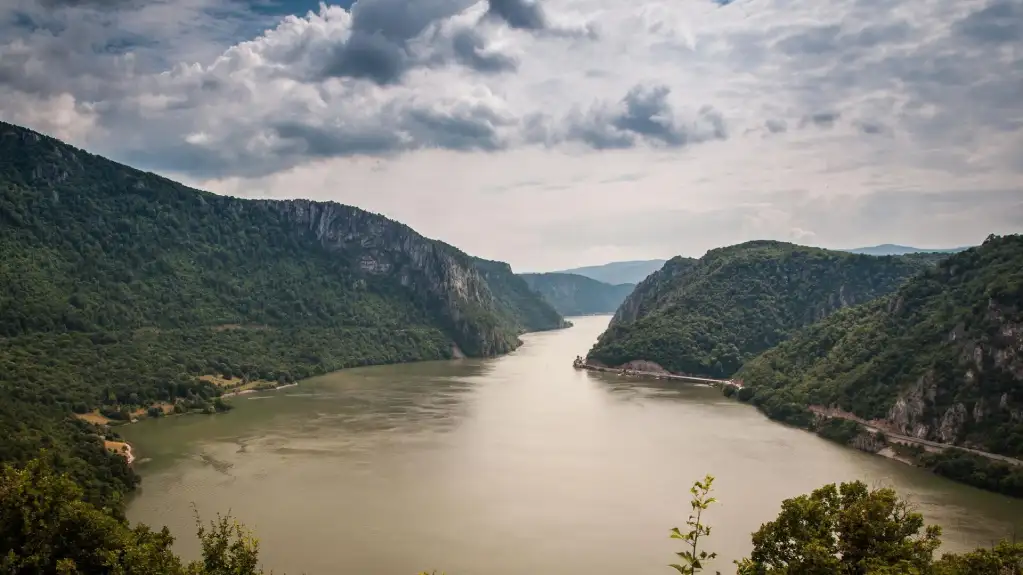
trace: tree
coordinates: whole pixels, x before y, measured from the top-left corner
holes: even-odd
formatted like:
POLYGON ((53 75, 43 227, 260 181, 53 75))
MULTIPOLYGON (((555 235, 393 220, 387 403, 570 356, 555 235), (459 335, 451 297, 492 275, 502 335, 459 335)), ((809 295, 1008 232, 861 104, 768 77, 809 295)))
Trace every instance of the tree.
POLYGON ((861 481, 827 485, 808 494, 785 500, 778 518, 763 525, 753 536, 754 548, 750 557, 738 563, 739 575, 905 575, 926 573, 933 560, 932 554, 940 544, 940 527, 925 526, 922 515, 916 512, 890 488, 870 489, 861 481))
POLYGON ((218 515, 216 521, 211 521, 208 527, 204 526, 196 511, 196 519, 202 551, 202 559, 189 564, 188 575, 258 575, 264 573, 258 567, 258 540, 252 536, 251 532, 228 516, 218 515))
POLYGON ((98 509, 82 500, 82 490, 66 475, 55 475, 42 459, 35 459, 20 470, 6 464, 0 472, 0 549, 6 550, 6 555, 0 557, 0 572, 14 575, 52 573, 65 575, 93 573, 114 573, 119 575, 174 574, 180 573, 180 563, 170 550, 173 539, 167 531, 154 532, 144 525, 132 530, 112 515, 98 509))
POLYGON ((688 532, 682 533, 677 527, 672 529, 670 538, 684 540, 687 544, 687 548, 675 554, 681 559, 681 563, 669 565, 682 575, 693 575, 704 567, 702 562, 716 558, 717 553, 698 550, 699 538, 710 536, 711 528, 702 522, 702 514, 717 499, 709 496, 714 479, 712 475, 707 475, 702 482, 698 481, 690 488, 692 512, 686 523, 689 528, 688 532))
POLYGON ((197 520, 203 558, 185 567, 171 549, 174 538, 166 528, 156 532, 141 524, 133 528, 107 509, 100 509, 83 500, 83 492, 68 475, 55 473, 45 459, 34 459, 20 469, 6 464, 0 471, 0 573, 12 575, 38 575, 54 573, 60 575, 263 575, 258 566, 258 543, 242 526, 225 516, 220 516, 207 527, 197 520))

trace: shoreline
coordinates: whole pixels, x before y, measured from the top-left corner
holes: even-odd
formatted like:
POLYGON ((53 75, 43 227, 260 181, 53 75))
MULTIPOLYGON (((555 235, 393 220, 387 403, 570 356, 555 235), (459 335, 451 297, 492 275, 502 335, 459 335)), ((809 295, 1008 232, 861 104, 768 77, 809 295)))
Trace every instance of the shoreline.
POLYGON ((587 363, 580 355, 573 362, 573 367, 579 370, 592 371, 616 374, 620 376, 646 377, 650 378, 705 383, 716 386, 742 388, 742 382, 738 380, 726 379, 719 379, 671 373, 667 370, 661 371, 646 371, 623 367, 609 367, 587 363))
MULTIPOLYGON (((807 411, 815 416, 817 423, 809 427, 793 424, 773 418, 758 406, 753 405, 757 410, 771 421, 800 429, 839 445, 933 473, 948 480, 1008 497, 1014 496, 999 490, 987 488, 941 473, 937 473, 917 460, 916 456, 907 454, 899 446, 937 454, 957 452, 974 455, 1000 465, 1023 466, 1023 460, 959 445, 941 443, 904 435, 890 429, 884 422, 868 421, 849 413, 814 405, 806 406, 807 411), (832 419, 848 421, 858 426, 858 434, 846 442, 821 434, 817 428, 819 422, 832 419)), ((736 396, 736 391, 744 389, 742 380, 720 380, 675 374, 665 371, 659 372, 631 369, 627 366, 614 368, 587 363, 580 355, 573 363, 574 369, 610 373, 615 373, 620 376, 634 376, 709 384, 721 388, 725 396, 735 399, 741 403, 752 404, 736 396)))

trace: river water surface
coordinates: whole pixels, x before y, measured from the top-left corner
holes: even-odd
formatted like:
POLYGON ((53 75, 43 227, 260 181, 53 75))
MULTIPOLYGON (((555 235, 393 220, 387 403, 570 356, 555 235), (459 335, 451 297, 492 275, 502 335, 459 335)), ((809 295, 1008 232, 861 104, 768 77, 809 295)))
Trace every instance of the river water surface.
POLYGON ((717 567, 723 570, 750 550, 750 533, 777 514, 781 500, 835 481, 861 479, 873 485, 890 485, 912 500, 930 521, 945 527, 945 549, 956 550, 988 544, 1023 528, 1023 502, 967 488, 907 466, 832 444, 813 435, 769 421, 751 407, 724 398, 717 389, 663 381, 626 378, 573 370, 572 359, 586 351, 610 320, 608 316, 576 318, 572 329, 523 336, 524 347, 497 359, 438 362, 348 370, 308 380, 288 389, 234 398, 236 409, 223 415, 171 417, 121 428, 137 452, 144 486, 128 507, 129 519, 172 528, 182 554, 195 557, 193 506, 206 519, 227 511, 258 533, 264 565, 278 573, 396 575, 435 569, 454 575, 624 575, 667 574, 679 544, 667 538, 670 528, 683 525, 689 513, 688 487, 707 472, 716 476, 717 503, 706 515, 714 530, 708 548, 721 554, 717 567))

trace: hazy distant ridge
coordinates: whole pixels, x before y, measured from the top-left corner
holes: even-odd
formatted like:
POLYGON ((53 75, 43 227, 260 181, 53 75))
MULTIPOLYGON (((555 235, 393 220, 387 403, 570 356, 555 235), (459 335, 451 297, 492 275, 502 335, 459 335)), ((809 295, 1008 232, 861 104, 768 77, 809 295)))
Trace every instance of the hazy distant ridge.
POLYGON ((883 244, 874 246, 837 250, 853 253, 860 254, 881 256, 888 255, 902 255, 914 253, 956 253, 969 249, 969 246, 952 248, 921 248, 891 244, 883 244))
POLYGON ((644 260, 613 262, 601 265, 588 266, 556 271, 551 273, 559 273, 581 275, 605 283, 613 285, 628 284, 636 284, 640 282, 652 273, 660 269, 666 261, 662 259, 655 259, 651 260, 644 260))

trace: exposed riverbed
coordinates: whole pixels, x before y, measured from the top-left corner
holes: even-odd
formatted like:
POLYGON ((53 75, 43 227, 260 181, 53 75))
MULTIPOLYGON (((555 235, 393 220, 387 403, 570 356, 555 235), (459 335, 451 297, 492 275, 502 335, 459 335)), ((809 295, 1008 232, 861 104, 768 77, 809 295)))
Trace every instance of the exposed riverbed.
POLYGON ((835 445, 808 433, 771 422, 750 406, 725 399, 717 389, 663 380, 647 380, 572 369, 572 359, 585 352, 607 324, 609 316, 574 317, 575 328, 523 336, 527 344, 509 356, 488 360, 462 360, 349 370, 309 380, 296 387, 232 398, 237 408, 227 414, 146 421, 119 429, 133 445, 144 487, 128 506, 130 520, 169 526, 179 538, 179 551, 196 555, 192 503, 205 518, 227 510, 258 533, 265 566, 279 573, 393 575, 435 569, 455 575, 587 574, 666 575, 679 544, 668 539, 668 529, 686 522, 689 485, 707 473, 715 474, 718 503, 706 517, 715 530, 708 547, 722 555, 717 567, 724 571, 750 548, 749 533, 777 514, 781 500, 834 481, 857 479, 893 486, 914 501, 929 520, 945 527, 946 550, 981 546, 1023 529, 1023 502, 965 487, 900 463, 835 445))

